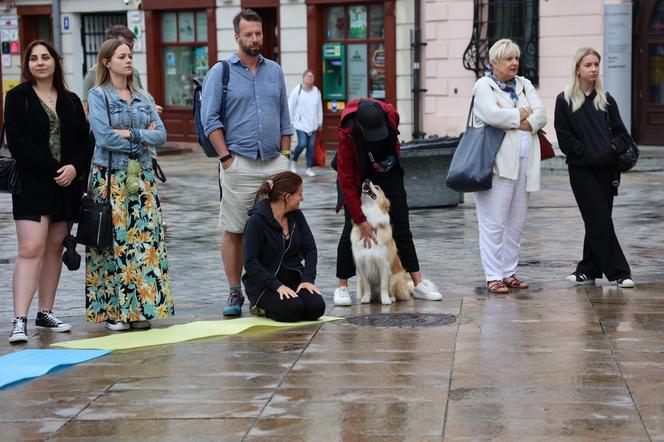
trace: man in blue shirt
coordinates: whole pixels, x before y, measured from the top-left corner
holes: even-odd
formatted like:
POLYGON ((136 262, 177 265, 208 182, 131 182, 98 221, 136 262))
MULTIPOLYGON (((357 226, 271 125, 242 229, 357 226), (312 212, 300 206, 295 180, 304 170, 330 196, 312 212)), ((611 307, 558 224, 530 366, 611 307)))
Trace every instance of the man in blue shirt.
POLYGON ((260 54, 263 42, 262 19, 257 13, 249 9, 243 9, 233 20, 235 37, 239 50, 229 58, 230 68, 225 114, 220 116, 223 64, 218 62, 207 74, 202 87, 201 117, 206 135, 220 157, 220 178, 222 185, 222 194, 220 224, 224 232, 221 245, 222 259, 230 290, 230 294, 223 312, 227 316, 239 316, 244 299, 241 288, 241 275, 243 264, 243 235, 248 210, 253 206, 258 189, 262 183, 278 173, 289 170, 289 161, 292 130, 289 114, 287 94, 282 70, 278 64, 265 58, 260 54))

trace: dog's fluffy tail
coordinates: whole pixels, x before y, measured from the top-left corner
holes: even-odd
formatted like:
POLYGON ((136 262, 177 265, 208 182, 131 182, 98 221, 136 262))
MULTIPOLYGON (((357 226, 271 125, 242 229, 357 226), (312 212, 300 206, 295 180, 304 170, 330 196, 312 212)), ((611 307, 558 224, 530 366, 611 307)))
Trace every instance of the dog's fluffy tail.
POLYGON ((414 289, 412 282, 405 272, 401 272, 396 274, 391 275, 389 284, 390 286, 390 293, 395 297, 397 301, 405 301, 410 299, 414 289))

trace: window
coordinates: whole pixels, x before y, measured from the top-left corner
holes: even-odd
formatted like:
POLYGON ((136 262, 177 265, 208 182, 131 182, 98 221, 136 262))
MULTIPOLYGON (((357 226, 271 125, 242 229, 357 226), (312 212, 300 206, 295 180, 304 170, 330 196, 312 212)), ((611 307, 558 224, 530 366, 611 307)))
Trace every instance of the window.
POLYGON ((101 46, 105 40, 106 30, 110 28, 114 25, 127 25, 127 18, 126 14, 97 14, 87 15, 82 15, 82 30, 81 35, 84 54, 83 74, 85 74, 90 68, 96 64, 97 60, 97 55, 101 46))
POLYGON ((191 106, 193 102, 192 77, 203 78, 208 70, 207 23, 207 13, 203 11, 183 11, 181 12, 168 12, 161 14, 161 39, 163 55, 164 93, 165 106, 191 106))
POLYGON ((538 52, 539 34, 539 0, 474 0, 474 22, 472 38, 464 53, 463 64, 465 68, 475 72, 477 79, 484 75, 489 62, 488 55, 489 49, 498 39, 509 38, 519 45, 521 52, 519 74, 527 78, 537 85, 539 78, 539 56, 538 52))
POLYGON ((323 76, 323 95, 340 85, 344 85, 345 90, 340 91, 341 100, 350 101, 357 98, 368 97, 382 100, 386 99, 385 81, 384 5, 375 4, 358 4, 346 6, 328 6, 324 12, 325 22, 324 43, 339 43, 344 49, 338 53, 343 53, 345 57, 345 65, 338 61, 330 61, 330 68, 323 71, 330 73, 323 76), (339 75, 346 78, 337 78, 339 75))

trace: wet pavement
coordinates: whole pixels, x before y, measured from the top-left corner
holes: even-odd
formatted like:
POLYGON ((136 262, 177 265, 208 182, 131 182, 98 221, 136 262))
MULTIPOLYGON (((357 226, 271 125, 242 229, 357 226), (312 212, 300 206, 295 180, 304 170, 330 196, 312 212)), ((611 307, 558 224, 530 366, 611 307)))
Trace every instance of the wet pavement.
MULTIPOLYGON (((334 214, 334 172, 327 170, 305 181, 305 211, 319 246, 319 282, 328 303, 327 315, 350 317, 382 313, 455 315, 456 321, 448 325, 425 327, 377 327, 340 322, 280 331, 261 331, 152 348, 122 351, 0 391, 0 440, 185 440, 453 440, 664 440, 664 205, 661 167, 625 175, 614 213, 616 227, 638 288, 622 290, 605 281, 589 287, 571 286, 561 279, 573 270, 582 248, 583 226, 564 171, 543 175, 543 189, 531 198, 519 273, 532 287, 500 297, 486 295, 477 244, 477 224, 471 194, 460 207, 417 210, 410 217, 423 275, 437 283, 445 298, 442 302, 411 301, 390 306, 362 305, 336 309, 332 304, 336 247, 343 219, 334 214)), ((157 326, 202 319, 218 319, 227 288, 218 250, 216 162, 196 153, 160 158, 169 182, 158 186, 168 228, 168 249, 177 315, 157 326)), ((27 348, 44 348, 52 342, 109 334, 101 327, 83 323, 83 271, 63 272, 55 310, 75 326, 70 334, 48 335, 29 326, 30 344, 15 348, 6 343, 11 313, 11 276, 16 248, 9 196, 0 193, 0 318, 0 354, 27 348)))

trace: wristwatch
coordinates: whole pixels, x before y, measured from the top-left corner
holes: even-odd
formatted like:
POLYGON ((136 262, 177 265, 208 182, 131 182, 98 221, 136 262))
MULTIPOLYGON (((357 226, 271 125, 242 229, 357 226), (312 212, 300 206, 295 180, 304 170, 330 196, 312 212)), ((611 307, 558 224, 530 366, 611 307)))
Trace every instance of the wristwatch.
POLYGON ((228 154, 224 156, 219 159, 220 163, 223 163, 233 158, 232 154, 230 153, 228 153, 228 154))

